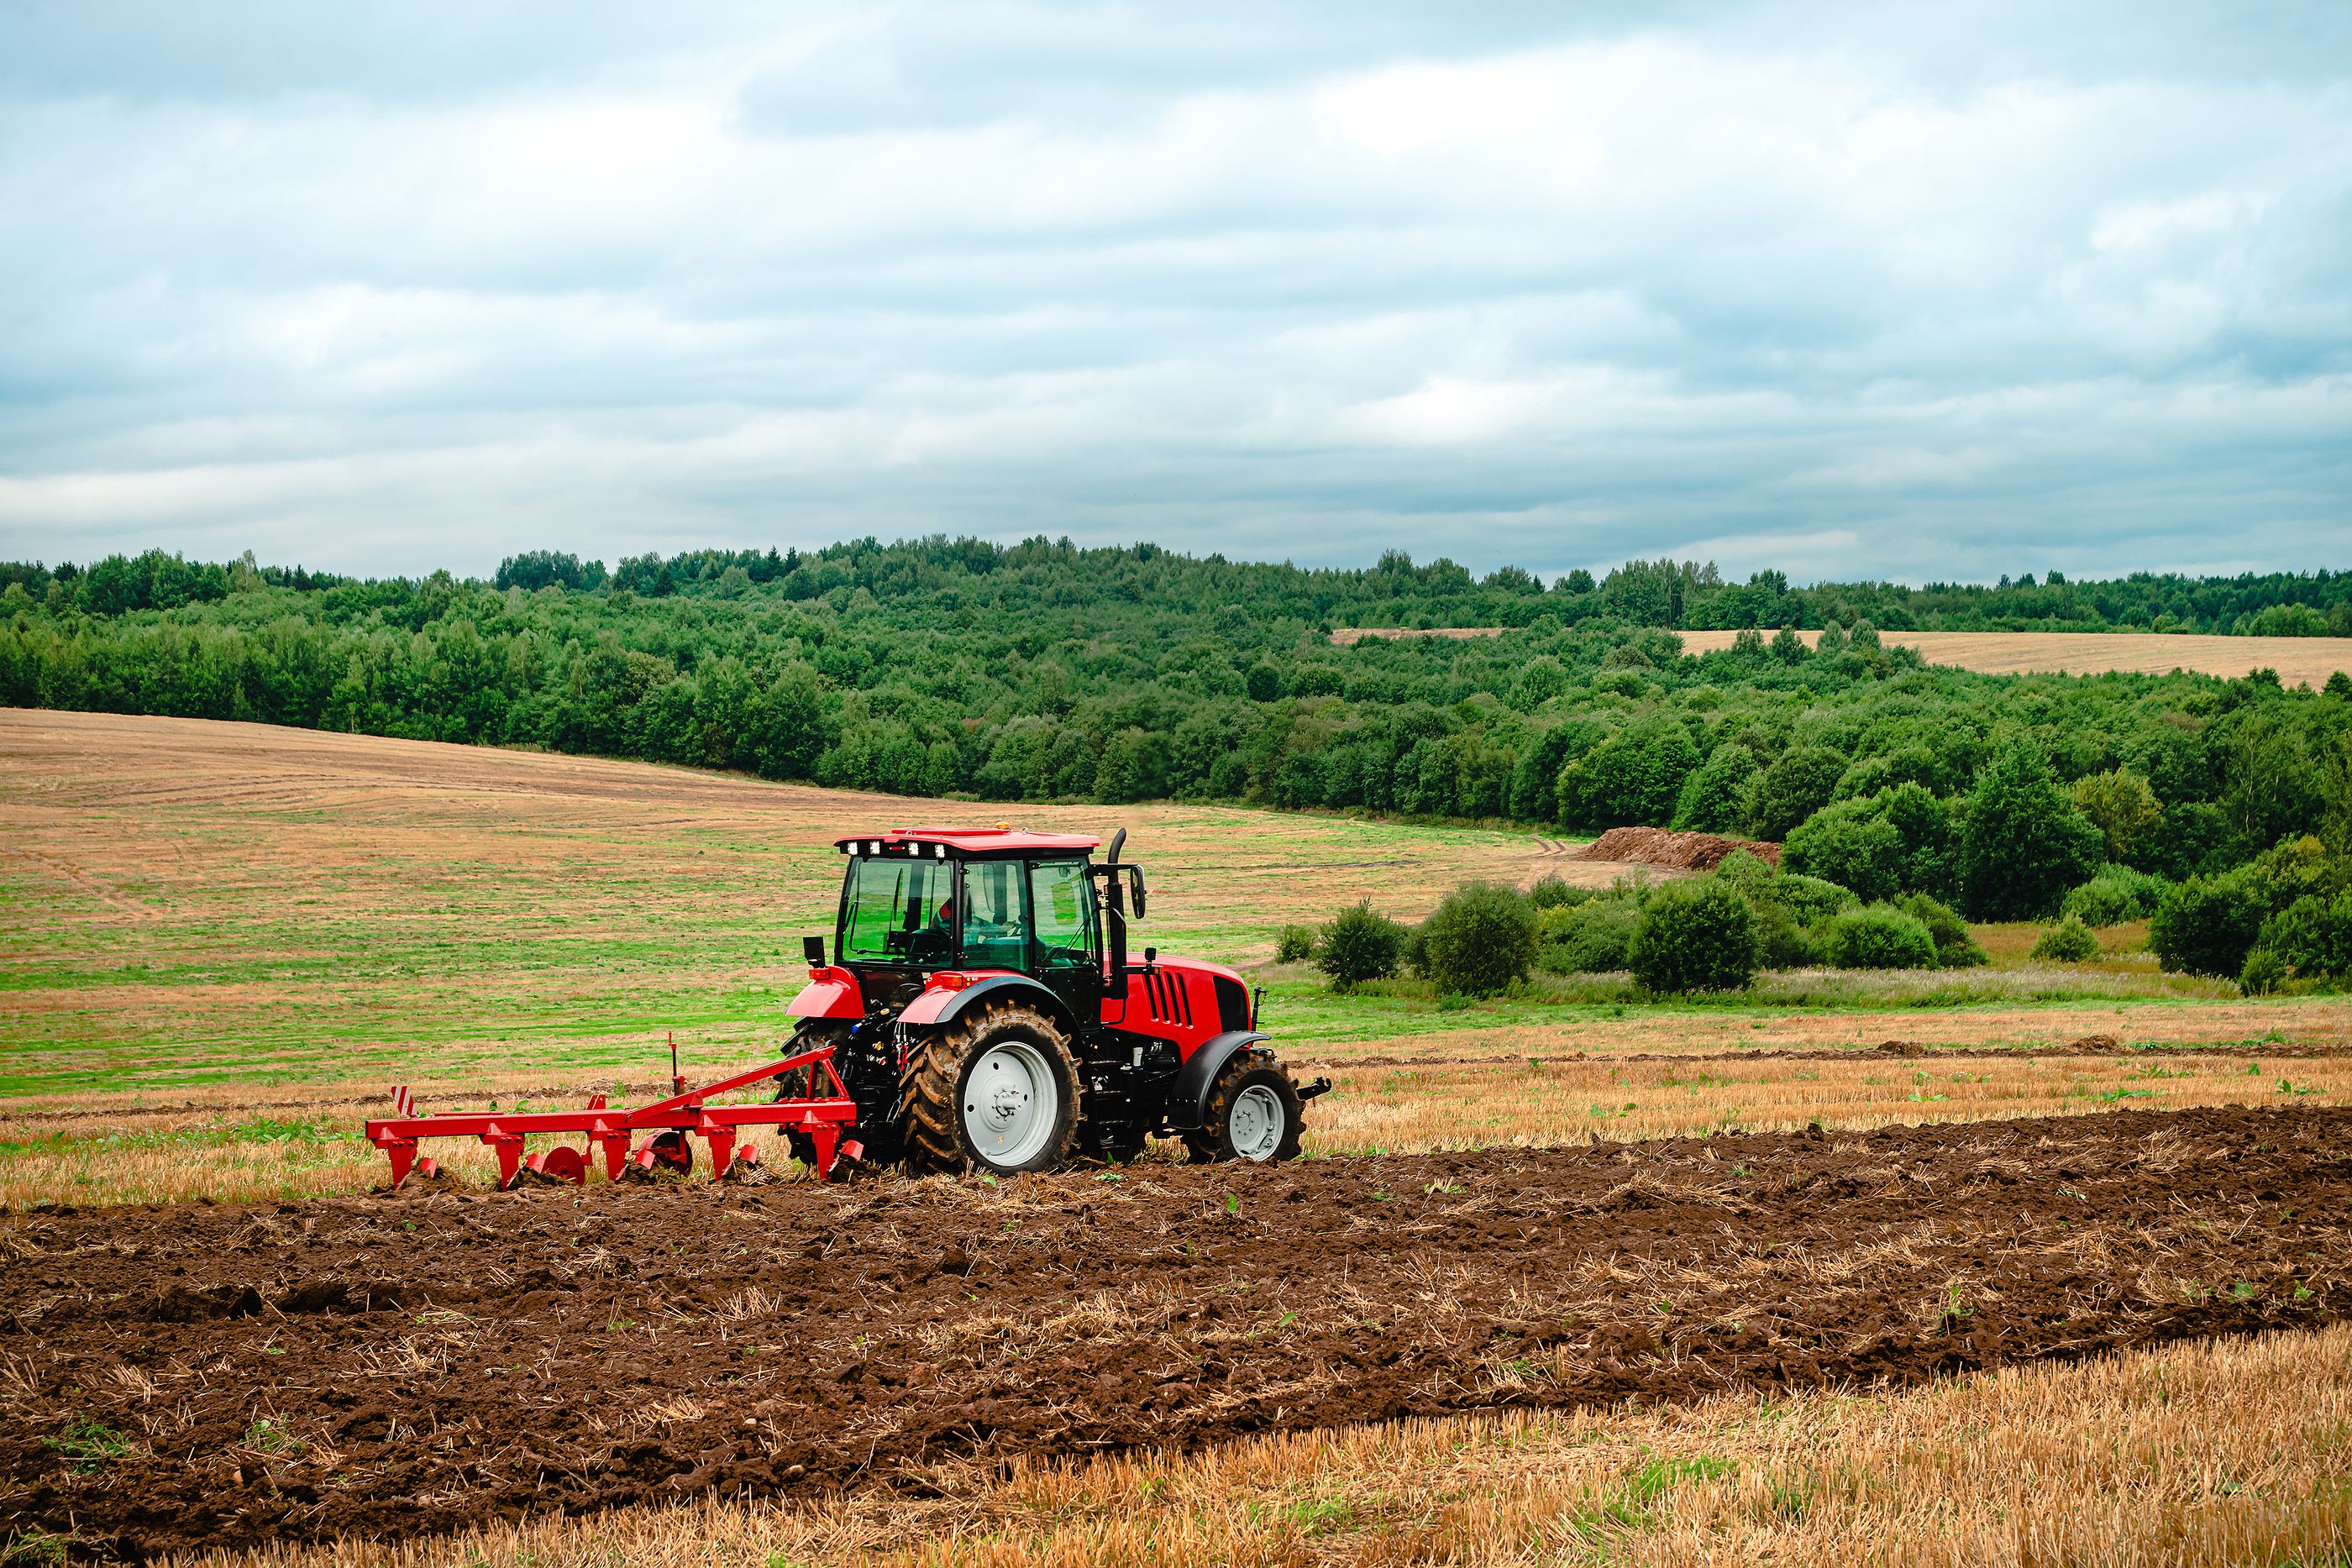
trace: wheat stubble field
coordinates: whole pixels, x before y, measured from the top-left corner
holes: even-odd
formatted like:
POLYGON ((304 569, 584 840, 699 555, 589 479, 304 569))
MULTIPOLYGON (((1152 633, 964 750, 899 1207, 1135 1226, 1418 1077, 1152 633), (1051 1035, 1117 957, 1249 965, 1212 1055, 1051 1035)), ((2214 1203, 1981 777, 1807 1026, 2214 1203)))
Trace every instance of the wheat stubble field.
POLYGON ((0 711, 0 1404, 11 1419, 0 1537, 28 1559, 199 1550, 179 1497, 204 1499, 235 1562, 478 1563, 1686 1562, 2336 1562, 2352 1529, 2339 1452, 2352 1409, 2352 1350, 2340 1320, 2347 1011, 2336 998, 2246 1000, 2147 974, 2143 954, 2057 970, 2003 956, 1974 1002, 1797 978, 1750 1006, 1673 1009, 1534 997, 1460 1011, 1330 998, 1302 968, 1267 965, 1276 929, 1361 898, 1411 918, 1462 877, 1614 876, 1539 837, 1195 806, 1006 808, 867 797, 630 764, 173 720, 0 711), (371 1197, 380 1168, 352 1130, 395 1079, 440 1105, 653 1082, 671 1031, 698 1077, 752 1058, 781 1035, 801 932, 827 925, 844 829, 1011 816, 1038 826, 1129 829, 1154 874, 1150 941, 1253 967, 1286 1055, 1332 1075, 1303 1166, 1206 1176, 1149 1161, 1110 1186, 1082 1172, 1006 1191, 891 1177, 840 1194, 787 1181, 745 1197, 488 1193, 461 1155, 471 1190, 371 1197), (393 1307, 343 1316, 344 1288, 393 1307), (1336 1247, 1299 1249, 1293 1216, 1336 1247))
MULTIPOLYGON (((1916 649, 1926 663, 1989 674, 2166 674, 2177 670, 2237 679, 2264 667, 2274 671, 2284 685, 2320 687, 2337 671, 2352 672, 2352 639, 2127 632, 1880 632, 1882 643, 1916 649)), ((1332 642, 1346 646, 1367 637, 1431 636, 1451 638, 1492 636, 1503 628, 1442 629, 1349 628, 1332 632, 1332 642)), ((1685 653, 1696 654, 1730 649, 1738 634, 1734 631, 1677 631, 1685 653)), ((1796 632, 1809 648, 1820 642, 1820 631, 1796 632)))

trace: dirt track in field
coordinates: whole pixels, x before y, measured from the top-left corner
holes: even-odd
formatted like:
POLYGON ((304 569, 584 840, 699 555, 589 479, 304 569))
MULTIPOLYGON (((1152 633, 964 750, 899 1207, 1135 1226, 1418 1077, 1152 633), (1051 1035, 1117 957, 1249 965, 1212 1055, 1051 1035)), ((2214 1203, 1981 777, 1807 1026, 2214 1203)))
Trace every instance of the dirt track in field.
POLYGON ((558 1505, 575 1511, 683 1495, 878 1484, 920 1490, 926 1462, 1210 1442, 1250 1432, 1510 1405, 1565 1406, 1693 1395, 1729 1385, 1912 1384, 1941 1372, 2343 1316, 2352 1293, 2352 1110, 2193 1111, 1517 1152, 1321 1160, 1270 1169, 1141 1167, 1008 1182, 405 1193, 304 1205, 35 1212, 0 1219, 0 1537, 70 1530, 90 1555, 338 1534, 400 1536, 558 1505))

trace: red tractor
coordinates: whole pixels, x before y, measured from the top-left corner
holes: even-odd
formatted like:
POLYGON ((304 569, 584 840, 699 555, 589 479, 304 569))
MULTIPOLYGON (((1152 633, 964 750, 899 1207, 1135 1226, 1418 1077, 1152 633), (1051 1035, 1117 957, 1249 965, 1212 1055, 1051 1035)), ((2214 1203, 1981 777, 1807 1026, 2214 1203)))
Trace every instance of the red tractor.
POLYGON ((422 1115, 405 1085, 391 1092, 393 1114, 366 1123, 366 1136, 390 1158, 393 1184, 443 1173, 418 1147, 422 1139, 474 1138, 496 1151, 502 1189, 530 1181, 585 1182, 600 1163, 608 1180, 691 1173, 699 1138, 716 1176, 758 1164, 745 1134, 772 1128, 824 1178, 839 1175, 841 1157, 932 1172, 1006 1174, 1044 1169, 1078 1155, 1107 1160, 1132 1159, 1153 1134, 1181 1136, 1192 1161, 1288 1159, 1298 1153, 1304 1103, 1331 1087, 1326 1079, 1301 1089, 1255 1031, 1255 1000, 1234 971, 1195 960, 1129 959, 1127 920, 1145 914, 1142 868, 1118 861, 1124 829, 1096 864, 1096 838, 1021 832, 1003 828, 892 831, 837 841, 848 859, 829 965, 823 937, 805 938, 811 979, 786 1009, 801 1021, 780 1060, 695 1090, 678 1071, 673 1044, 669 1096, 635 1109, 613 1108, 600 1093, 580 1111, 488 1110, 422 1115), (573 1134, 583 1142, 527 1151, 528 1140, 573 1134), (730 1098, 773 1085, 773 1099, 748 1103, 730 1098))
MULTIPOLYGON (((902 1162, 919 1172, 1013 1173, 1045 1169, 1074 1156, 1129 1160, 1153 1134, 1181 1136, 1193 1162, 1284 1160, 1298 1154, 1304 1104, 1330 1084, 1298 1085, 1256 1032, 1256 1000, 1237 972, 1199 960, 1163 959, 1147 946, 1141 964, 1129 962, 1127 922, 1146 913, 1142 867, 1118 860, 1124 829, 1097 862, 1097 839, 998 828, 898 831, 837 841, 847 860, 829 965, 823 937, 805 938, 811 979, 786 1009, 801 1020, 786 1056, 824 1049, 856 1112, 852 1137, 868 1164, 902 1162)), ((791 1133, 794 1154, 824 1165, 805 1134, 791 1133)))

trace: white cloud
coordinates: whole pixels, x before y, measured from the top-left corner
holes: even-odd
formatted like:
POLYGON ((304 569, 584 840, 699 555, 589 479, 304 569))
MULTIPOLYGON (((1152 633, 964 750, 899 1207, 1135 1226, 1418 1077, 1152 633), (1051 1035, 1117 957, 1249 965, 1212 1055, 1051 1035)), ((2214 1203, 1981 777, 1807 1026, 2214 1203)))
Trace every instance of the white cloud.
POLYGON ((1547 570, 1685 547, 1804 572, 1960 576, 2221 559, 2338 565, 2352 514, 2352 86, 2297 22, 2211 29, 2195 14, 1868 15, 1745 7, 1666 28, 1604 17, 1566 33, 1540 11, 1442 27, 1420 9, 1186 14, 1027 9, 811 12, 787 31, 718 11, 667 37, 628 11, 487 12, 466 63, 373 9, 334 25, 264 7, 224 15, 215 54, 102 56, 53 16, 28 63, 0 64, 0 553, 61 558, 150 544, 371 570, 487 569, 509 549, 551 544, 598 553, 938 530, 1127 538, 1307 561, 1363 561, 1384 547, 1547 570), (265 70, 233 35, 267 22, 289 41, 265 70), (536 56, 531 27, 567 28, 563 47, 536 56))

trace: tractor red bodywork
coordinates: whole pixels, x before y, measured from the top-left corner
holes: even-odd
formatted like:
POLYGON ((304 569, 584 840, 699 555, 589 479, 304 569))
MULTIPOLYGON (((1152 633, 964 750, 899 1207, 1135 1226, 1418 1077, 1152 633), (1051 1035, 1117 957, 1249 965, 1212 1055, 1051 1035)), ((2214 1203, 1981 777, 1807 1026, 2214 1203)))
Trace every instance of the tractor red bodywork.
POLYGON ((1095 1148, 1134 1150, 1150 1135, 1190 1134, 1201 1126, 1213 1079, 1227 1061, 1256 1043, 1255 998, 1237 971, 1192 959, 1128 961, 1127 920, 1144 912, 1141 868, 1117 861, 1123 831, 1098 864, 1095 837, 995 829, 898 830, 836 841, 849 859, 829 962, 821 938, 807 937, 808 979, 784 1010, 803 1024, 785 1060, 689 1093, 673 1061, 673 1096, 636 1111, 609 1111, 600 1096, 583 1112, 397 1116, 367 1123, 367 1136, 391 1156, 396 1184, 417 1163, 416 1140, 431 1136, 472 1136, 497 1148, 504 1186, 530 1175, 580 1181, 593 1164, 585 1149, 561 1148, 524 1160, 525 1134, 574 1133, 603 1152, 606 1172, 691 1168, 690 1135, 706 1139, 718 1175, 736 1161, 737 1128, 771 1125, 787 1134, 796 1154, 829 1176, 838 1152, 887 1160, 898 1142, 893 1119, 912 1040, 951 1024, 967 1007, 1013 1005, 1044 1016, 1063 1034, 1080 1075, 1082 1126, 1095 1148), (772 1101, 719 1107, 709 1101, 773 1080, 780 1085, 772 1101), (632 1149, 633 1133, 655 1134, 632 1149))

